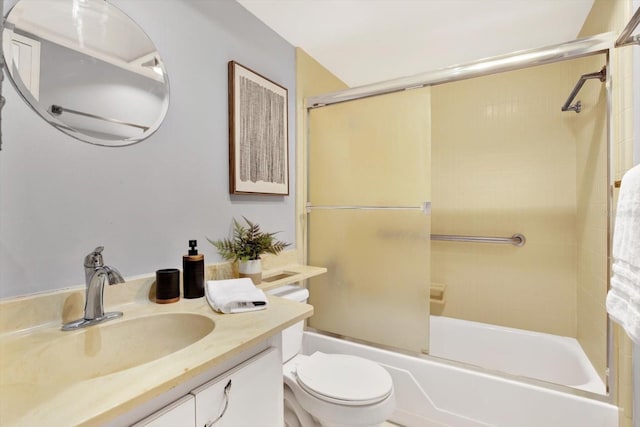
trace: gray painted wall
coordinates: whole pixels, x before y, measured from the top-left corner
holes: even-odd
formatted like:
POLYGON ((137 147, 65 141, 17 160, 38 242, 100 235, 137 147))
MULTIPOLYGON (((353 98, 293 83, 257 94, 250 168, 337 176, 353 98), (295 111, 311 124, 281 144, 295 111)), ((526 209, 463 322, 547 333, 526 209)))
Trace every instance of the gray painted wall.
MULTIPOLYGON (((118 268, 125 277, 148 273, 160 268, 179 267, 189 239, 196 239, 207 263, 218 261, 220 257, 204 237, 218 238, 230 235, 232 218, 244 215, 271 231, 281 230, 280 238, 290 242, 295 240, 294 215, 295 49, 233 0, 109 0, 140 24, 155 43, 167 67, 171 89, 170 107, 164 123, 156 133, 140 144, 122 148, 104 148, 80 142, 52 128, 32 111, 7 81, 3 87, 8 102, 3 110, 3 145, 0 154, 0 297, 22 295, 84 284, 82 265, 83 257, 96 246, 103 245, 105 262, 118 268), (232 196, 228 194, 227 62, 232 59, 289 88, 289 150, 291 196, 232 196)), ((5 0, 5 14, 16 0, 5 0)))

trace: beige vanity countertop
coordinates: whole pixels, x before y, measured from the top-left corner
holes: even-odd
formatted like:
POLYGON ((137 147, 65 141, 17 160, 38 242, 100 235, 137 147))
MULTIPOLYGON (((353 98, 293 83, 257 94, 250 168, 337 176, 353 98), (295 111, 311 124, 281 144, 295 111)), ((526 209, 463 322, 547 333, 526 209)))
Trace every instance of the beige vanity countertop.
MULTIPOLYGON (((161 305, 147 300, 116 306, 105 305, 108 311, 122 310, 125 317, 85 329, 96 328, 141 317, 165 313, 191 313, 209 317, 215 321, 215 329, 199 341, 164 357, 124 370, 90 379, 65 383, 64 379, 51 381, 51 373, 57 366, 39 366, 33 370, 34 363, 23 363, 26 357, 38 357, 38 351, 44 351, 43 337, 53 340, 66 334, 79 332, 60 332, 60 323, 51 323, 19 331, 4 331, 0 336, 0 426, 23 426, 43 425, 52 426, 99 425, 131 410, 258 344, 289 326, 312 315, 313 306, 269 296, 268 309, 238 314, 218 314, 211 309, 204 298, 191 300, 183 299, 176 303, 161 305), (20 346, 10 345, 20 339, 20 346), (30 368, 30 373, 21 371, 30 368)), ((163 336, 141 336, 139 340, 162 340, 163 336)), ((14 305, 3 314, 16 312, 14 305)), ((62 358, 58 364, 73 363, 62 358)), ((131 348, 123 351, 144 351, 131 348)), ((99 341, 86 346, 100 345, 99 341)))

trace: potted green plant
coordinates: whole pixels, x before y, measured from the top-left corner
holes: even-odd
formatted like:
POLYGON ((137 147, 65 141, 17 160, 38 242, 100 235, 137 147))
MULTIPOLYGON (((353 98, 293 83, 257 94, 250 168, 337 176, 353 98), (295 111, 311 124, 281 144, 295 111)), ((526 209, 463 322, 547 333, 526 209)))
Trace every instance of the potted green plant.
POLYGON ((262 270, 260 260, 260 256, 265 253, 278 254, 291 244, 276 239, 275 236, 278 232, 263 232, 258 224, 252 222, 243 216, 246 226, 233 219, 234 224, 233 237, 217 240, 206 239, 217 248, 218 252, 224 259, 238 262, 238 269, 240 277, 247 277, 251 278, 254 284, 259 284, 262 279, 262 270))

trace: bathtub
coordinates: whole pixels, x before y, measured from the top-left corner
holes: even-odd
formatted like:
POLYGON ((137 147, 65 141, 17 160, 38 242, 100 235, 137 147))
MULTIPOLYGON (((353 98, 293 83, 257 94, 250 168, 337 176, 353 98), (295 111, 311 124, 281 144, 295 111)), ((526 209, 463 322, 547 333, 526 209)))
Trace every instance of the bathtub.
POLYGON ((392 376, 396 395, 397 407, 389 421, 408 427, 581 427, 618 427, 618 407, 602 401, 538 385, 459 366, 432 358, 415 357, 344 340, 305 330, 303 337, 303 354, 310 354, 316 351, 357 355, 375 361, 387 369, 392 376))
POLYGON ((528 331, 439 316, 430 316, 430 340, 429 355, 457 361, 493 370, 567 386, 603 395, 607 392, 605 385, 592 365, 576 339, 548 334, 528 331))

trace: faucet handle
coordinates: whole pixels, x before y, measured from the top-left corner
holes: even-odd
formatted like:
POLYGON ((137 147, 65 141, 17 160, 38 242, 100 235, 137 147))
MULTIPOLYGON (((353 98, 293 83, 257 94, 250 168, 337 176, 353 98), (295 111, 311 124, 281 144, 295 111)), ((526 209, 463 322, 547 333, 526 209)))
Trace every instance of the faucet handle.
POLYGON ((101 267, 104 266, 103 259, 101 253, 105 248, 102 246, 97 247, 90 253, 85 257, 84 263, 84 267, 91 268, 101 267))

